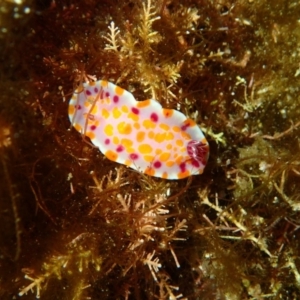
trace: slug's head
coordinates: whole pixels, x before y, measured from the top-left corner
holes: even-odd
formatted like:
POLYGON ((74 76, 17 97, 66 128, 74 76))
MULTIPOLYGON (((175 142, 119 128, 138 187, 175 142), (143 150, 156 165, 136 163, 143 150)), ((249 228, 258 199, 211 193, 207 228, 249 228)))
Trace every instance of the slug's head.
POLYGON ((207 162, 209 153, 209 146, 205 138, 201 141, 198 141, 192 140, 188 143, 187 148, 187 152, 189 156, 190 156, 192 161, 191 163, 197 168, 201 167, 202 165, 204 169, 207 162))

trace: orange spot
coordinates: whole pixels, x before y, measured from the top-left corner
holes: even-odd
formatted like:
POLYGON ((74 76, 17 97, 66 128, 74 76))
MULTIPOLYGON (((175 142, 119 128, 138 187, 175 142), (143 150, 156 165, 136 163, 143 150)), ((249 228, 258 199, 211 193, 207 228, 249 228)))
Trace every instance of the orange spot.
POLYGON ((128 118, 131 119, 136 122, 139 120, 139 116, 131 112, 129 113, 128 114, 128 118))
POLYGON ((115 145, 118 145, 119 143, 119 138, 115 136, 114 136, 112 140, 115 145))
POLYGON ((127 113, 128 113, 129 110, 127 106, 125 105, 124 104, 121 108, 122 112, 127 113))
POLYGON ((97 99, 93 96, 89 96, 86 98, 86 102, 87 102, 91 105, 93 105, 96 101, 97 103, 97 99))
POLYGON ((120 110, 116 107, 115 106, 112 112, 113 117, 116 119, 118 119, 122 114, 120 110))
POLYGON ((75 109, 74 105, 69 105, 68 109, 68 113, 69 115, 73 115, 75 111, 75 109))
POLYGON ((138 148, 139 152, 143 154, 148 154, 152 152, 153 150, 151 146, 147 144, 141 144, 138 148))
POLYGON ((156 155, 160 155, 161 154, 163 150, 161 149, 156 149, 155 152, 156 155))
POLYGON ((167 150, 171 150, 172 148, 172 144, 167 144, 166 148, 167 150))
POLYGON ((143 142, 143 141, 145 137, 145 132, 144 131, 140 131, 139 133, 138 131, 136 138, 139 143, 143 142))
POLYGON ((77 123, 73 125, 74 127, 77 131, 82 133, 82 126, 77 123))
POLYGON ((144 173, 150 176, 154 176, 155 174, 155 170, 153 168, 149 167, 147 167, 144 173))
POLYGON ((149 106, 151 102, 150 100, 145 100, 143 101, 138 101, 137 104, 138 109, 139 108, 143 108, 149 106))
POLYGON ((176 160, 175 160, 178 165, 182 163, 183 159, 183 155, 182 157, 181 155, 177 157, 176 160))
POLYGON ((106 109, 102 109, 102 115, 106 120, 110 115, 110 114, 106 109))
POLYGON ((168 160, 170 157, 170 153, 165 152, 161 154, 159 158, 159 160, 164 162, 168 160))
POLYGON ((184 144, 182 140, 176 140, 176 145, 180 147, 184 146, 182 145, 184 144))
POLYGON ((111 124, 107 124, 109 125, 106 125, 104 129, 104 133, 108 136, 112 136, 113 135, 113 131, 114 129, 112 125, 111 124))
POLYGON ((155 123, 148 119, 149 120, 144 120, 142 124, 143 124, 143 126, 147 129, 154 129, 156 127, 156 123, 155 123))
POLYGON ((101 81, 101 86, 104 87, 108 87, 108 81, 104 80, 101 81))
POLYGON ((185 140, 191 140, 191 136, 187 133, 183 131, 182 130, 181 135, 185 140))
POLYGON ((170 130, 170 126, 166 124, 163 123, 159 125, 160 128, 166 131, 169 131, 170 130))
POLYGON ((93 132, 89 131, 88 133, 87 131, 85 135, 91 139, 92 141, 95 137, 95 134, 93 132))
POLYGON ((98 109, 96 105, 95 105, 90 112, 90 114, 94 114, 93 115, 97 114, 98 109))
POLYGON ((173 131, 178 132, 182 131, 181 130, 179 126, 174 126, 172 127, 173 131))
POLYGON ((140 128, 140 124, 137 122, 135 122, 133 126, 134 126, 135 129, 139 130, 140 128))
POLYGON ((92 103, 91 102, 89 99, 88 97, 84 103, 84 106, 88 108, 89 107, 90 107, 92 103))
POLYGON ((124 89, 118 86, 116 86, 115 91, 118 96, 120 96, 124 93, 124 89))
POLYGON ((165 132, 163 133, 157 133, 155 136, 155 141, 158 143, 162 143, 165 139, 166 133, 165 132))
POLYGON ((173 115, 174 111, 173 109, 163 109, 163 115, 167 118, 171 117, 173 115))
POLYGON ((170 132, 167 132, 166 135, 165 139, 168 140, 173 140, 174 138, 174 134, 170 132))
POLYGON ((129 148, 126 148, 127 153, 131 154, 136 152, 136 148, 131 147, 127 147, 129 148))
POLYGON ((153 162, 154 158, 154 156, 150 155, 144 155, 143 157, 145 161, 149 162, 153 162))
POLYGON ((168 177, 168 176, 167 172, 163 172, 162 176, 161 177, 165 179, 169 178, 168 177))
POLYGON ((109 150, 107 151, 106 151, 105 155, 109 160, 116 161, 118 157, 117 153, 113 152, 115 151, 109 150))
POLYGON ((167 161, 166 164, 167 167, 173 167, 175 163, 174 161, 167 161))
POLYGON ((132 161, 130 160, 125 160, 124 164, 127 166, 131 166, 132 165, 132 161))
POLYGON ((128 152, 130 147, 131 148, 133 144, 133 141, 129 139, 124 138, 122 139, 121 140, 121 145, 123 145, 128 152))
POLYGON ((90 87, 95 86, 96 82, 92 81, 89 82, 89 86, 92 86, 90 87))
POLYGON ((75 90, 75 94, 79 94, 83 92, 84 90, 84 88, 82 84, 75 90))
POLYGON ((179 172, 178 175, 177 173, 178 179, 180 179, 190 176, 190 172, 187 170, 183 172, 179 172))
POLYGON ((149 139, 153 139, 155 134, 154 133, 153 131, 149 131, 148 134, 149 139))
POLYGON ((127 124, 129 123, 122 121, 124 122, 120 122, 117 126, 117 128, 120 134, 123 134, 128 135, 132 132, 132 128, 131 124, 127 124))

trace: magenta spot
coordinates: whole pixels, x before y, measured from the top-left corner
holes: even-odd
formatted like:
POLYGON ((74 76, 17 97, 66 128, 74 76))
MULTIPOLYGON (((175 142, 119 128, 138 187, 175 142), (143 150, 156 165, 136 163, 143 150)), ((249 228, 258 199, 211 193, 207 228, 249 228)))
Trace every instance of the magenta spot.
POLYGON ((197 161, 193 159, 192 161, 192 165, 197 168, 201 167, 200 166, 200 163, 197 161))
POLYGON ((158 122, 158 115, 156 113, 152 113, 150 116, 151 121, 154 122, 158 122))
POLYGON ((162 165, 160 161, 155 161, 153 164, 154 168, 160 168, 162 165))
POLYGON ((110 96, 109 92, 106 92, 105 95, 107 98, 110 96))
POLYGON ((90 128, 93 132, 97 127, 95 125, 91 125, 90 128))
POLYGON ((110 139, 105 139, 104 143, 107 145, 110 144, 110 139))
POLYGON ((94 90, 95 93, 99 93, 97 92, 99 91, 97 87, 95 87, 94 90))
POLYGON ((185 172, 186 170, 186 163, 184 162, 179 165, 181 172, 185 172))
POLYGON ((90 96, 92 93, 88 90, 84 91, 86 92, 86 95, 90 96))
POLYGON ((119 145, 116 149, 117 152, 120 152, 124 151, 124 147, 121 145, 119 145))
POLYGON ((114 103, 118 103, 119 101, 119 97, 116 95, 114 95, 113 100, 114 103))
POLYGON ((79 110, 82 108, 81 105, 75 105, 75 107, 78 111, 79 110))
POLYGON ((188 127, 188 125, 182 125, 181 128, 182 131, 186 131, 188 127))
POLYGON ((138 159, 139 156, 137 156, 139 155, 135 153, 131 153, 129 157, 130 157, 130 159, 134 160, 138 159))
POLYGON ((131 108, 132 113, 133 113, 137 115, 139 114, 139 109, 138 109, 134 107, 131 108))
POLYGON ((181 126, 181 130, 184 131, 189 127, 189 126, 188 122, 187 124, 185 124, 181 126))

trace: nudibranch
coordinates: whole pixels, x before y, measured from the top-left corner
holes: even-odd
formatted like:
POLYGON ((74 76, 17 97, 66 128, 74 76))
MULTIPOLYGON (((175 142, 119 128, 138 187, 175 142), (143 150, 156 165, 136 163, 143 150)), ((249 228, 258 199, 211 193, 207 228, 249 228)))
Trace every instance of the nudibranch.
POLYGON ((201 130, 193 120, 189 119, 179 111, 172 109, 164 109, 156 100, 152 99, 141 101, 137 101, 131 93, 105 80, 101 80, 83 83, 76 89, 69 103, 68 113, 70 121, 77 131, 90 138, 91 142, 110 160, 123 164, 148 175, 168 179, 180 179, 197 174, 202 174, 207 162, 209 153, 209 145, 201 130))

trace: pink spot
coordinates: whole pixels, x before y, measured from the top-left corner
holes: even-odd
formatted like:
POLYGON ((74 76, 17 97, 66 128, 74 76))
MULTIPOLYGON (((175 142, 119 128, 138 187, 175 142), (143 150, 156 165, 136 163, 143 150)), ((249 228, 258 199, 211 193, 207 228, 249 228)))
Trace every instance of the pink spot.
POLYGON ((105 95, 107 99, 110 95, 109 92, 106 92, 105 95))
POLYGON ((106 145, 110 144, 110 139, 105 139, 105 141, 104 141, 106 145))
POLYGON ((129 157, 130 157, 130 159, 134 160, 138 159, 139 156, 137 156, 139 155, 135 153, 131 153, 129 157))
POLYGON ((98 93, 98 88, 96 86, 94 89, 95 94, 96 93, 98 93))
POLYGON ((82 108, 81 105, 75 105, 75 107, 78 111, 79 110, 82 108))
POLYGON ((88 90, 84 91, 86 92, 86 95, 90 96, 92 93, 88 90))
POLYGON ((96 129, 97 127, 95 125, 91 125, 90 128, 92 131, 96 129))
POLYGON ((158 168, 157 169, 161 167, 161 165, 162 165, 160 161, 155 161, 153 164, 154 168, 158 168))
POLYGON ((185 172, 186 170, 186 163, 184 162, 179 165, 181 172, 185 172))
POLYGON ((113 100, 114 103, 118 103, 119 101, 119 97, 116 95, 114 95, 113 100))
POLYGON ((158 122, 158 115, 156 113, 152 113, 150 116, 151 121, 154 122, 158 122))
POLYGON ((124 151, 124 147, 121 145, 119 145, 116 149, 117 152, 120 152, 124 151))
POLYGON ((133 113, 137 115, 139 114, 139 109, 138 109, 134 107, 133 106, 131 110, 132 112, 133 113))

